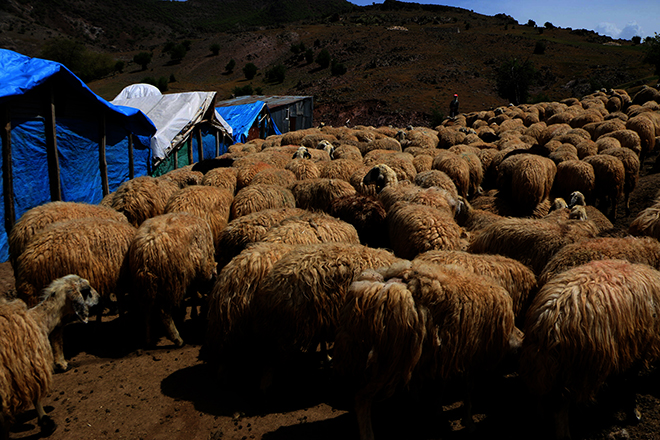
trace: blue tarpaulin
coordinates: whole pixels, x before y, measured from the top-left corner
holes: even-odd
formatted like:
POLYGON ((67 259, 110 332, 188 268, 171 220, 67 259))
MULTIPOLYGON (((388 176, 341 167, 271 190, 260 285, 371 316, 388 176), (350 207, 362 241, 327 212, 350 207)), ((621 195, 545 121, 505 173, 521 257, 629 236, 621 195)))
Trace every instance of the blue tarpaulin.
POLYGON ((218 115, 223 119, 232 127, 233 131, 234 142, 239 143, 243 143, 247 141, 250 129, 263 112, 261 111, 265 108, 269 117, 263 122, 267 124, 266 131, 266 136, 281 133, 270 117, 268 108, 263 101, 258 101, 253 103, 247 104, 228 106, 219 106, 215 108, 218 115))
MULTIPOLYGON (((134 177, 148 174, 151 162, 151 154, 148 141, 157 129, 146 115, 137 109, 114 105, 95 94, 76 76, 62 64, 46 60, 28 57, 8 50, 0 49, 0 109, 6 109, 11 127, 10 135, 13 200, 16 220, 29 209, 51 201, 49 171, 46 150, 45 106, 52 94, 55 107, 55 126, 62 200, 99 204, 103 196, 99 151, 102 134, 105 134, 105 158, 107 165, 109 192, 114 191, 120 184, 129 179, 129 134, 134 134, 134 177)), ((7 261, 8 254, 6 223, 0 224, 0 261, 7 261)), ((0 218, 5 219, 5 203, 0 203, 0 218)), ((2 174, 3 159, 0 154, 0 174, 2 174)), ((8 189, 3 186, 3 200, 8 189)))

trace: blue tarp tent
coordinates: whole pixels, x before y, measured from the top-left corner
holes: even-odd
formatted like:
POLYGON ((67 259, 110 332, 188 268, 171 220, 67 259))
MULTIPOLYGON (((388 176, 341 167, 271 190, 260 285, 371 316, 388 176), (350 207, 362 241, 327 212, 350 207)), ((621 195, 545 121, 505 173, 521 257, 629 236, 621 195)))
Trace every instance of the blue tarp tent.
POLYGON ((270 135, 281 133, 270 117, 269 110, 264 101, 259 101, 252 103, 237 105, 217 106, 215 109, 217 114, 231 126, 233 131, 234 142, 239 143, 244 143, 253 138, 258 136, 264 138, 270 135), (259 130, 259 135, 250 136, 250 129, 259 130))
POLYGON ((147 116, 137 109, 113 105, 94 93, 76 76, 62 64, 46 60, 28 57, 9 50, 0 49, 0 131, 2 143, 2 154, 0 161, 3 185, 3 202, 0 206, 3 221, 0 227, 0 262, 8 259, 7 231, 21 215, 31 208, 54 200, 99 203, 106 193, 114 191, 122 183, 130 178, 148 174, 151 164, 150 139, 157 129, 147 116))

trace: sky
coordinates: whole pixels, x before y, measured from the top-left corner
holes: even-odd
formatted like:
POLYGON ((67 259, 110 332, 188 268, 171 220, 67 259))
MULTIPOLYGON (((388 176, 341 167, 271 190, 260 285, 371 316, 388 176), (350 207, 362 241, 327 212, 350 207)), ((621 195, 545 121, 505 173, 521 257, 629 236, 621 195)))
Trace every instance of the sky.
MULTIPOLYGON (((506 0, 502 1, 486 0, 415 0, 410 2, 425 4, 435 4, 458 7, 482 14, 491 16, 500 13, 506 14, 514 18, 519 24, 526 24, 530 19, 535 21, 538 26, 543 26, 547 21, 555 26, 565 28, 592 30, 602 35, 629 40, 636 35, 643 38, 660 33, 660 0, 552 0, 548 1, 526 0, 506 0)), ((383 3, 383 0, 376 1, 370 0, 347 0, 352 3, 361 6, 383 3)))

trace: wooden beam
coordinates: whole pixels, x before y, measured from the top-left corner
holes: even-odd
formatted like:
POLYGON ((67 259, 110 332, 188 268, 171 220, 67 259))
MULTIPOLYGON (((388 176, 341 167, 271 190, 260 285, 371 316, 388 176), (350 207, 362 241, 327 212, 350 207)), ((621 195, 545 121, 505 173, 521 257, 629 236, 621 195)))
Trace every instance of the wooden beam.
POLYGON ((0 124, 1 126, 0 135, 2 143, 2 156, 3 188, 5 215, 4 219, 6 232, 9 233, 15 224, 15 213, 13 193, 13 173, 11 147, 11 117, 8 105, 5 104, 0 107, 0 124))
POLYGON ((62 201, 62 194, 60 178, 60 171, 56 135, 56 123, 55 110, 54 91, 52 85, 47 86, 45 109, 45 126, 46 148, 48 166, 50 189, 51 197, 51 201, 62 201))
MULTIPOLYGON (((215 135, 215 157, 216 157, 220 155, 220 130, 216 130, 215 135)), ((223 135, 223 140, 224 138, 224 133, 223 135)))
POLYGON ((203 142, 202 135, 201 127, 197 127, 196 130, 198 145, 198 161, 202 161, 204 158, 203 142))
POLYGON ((191 131, 189 136, 188 143, 188 165, 194 164, 193 163, 193 131, 191 131))
POLYGON ((133 179, 134 177, 134 153, 133 134, 129 132, 128 139, 128 150, 129 158, 128 156, 129 164, 129 179, 133 179))
POLYGON ((99 166, 101 175, 102 183, 102 189, 104 197, 109 194, 109 187, 107 166, 106 151, 106 119, 105 112, 102 112, 100 119, 99 132, 100 136, 99 145, 99 166))

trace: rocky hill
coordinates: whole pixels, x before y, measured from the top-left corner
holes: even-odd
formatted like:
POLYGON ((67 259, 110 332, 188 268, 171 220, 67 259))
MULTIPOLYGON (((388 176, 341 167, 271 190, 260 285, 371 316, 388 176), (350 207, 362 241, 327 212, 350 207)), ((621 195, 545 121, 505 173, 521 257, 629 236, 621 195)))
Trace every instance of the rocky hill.
POLYGON ((220 99, 226 99, 239 90, 252 89, 253 93, 311 95, 315 97, 315 121, 335 125, 430 125, 447 113, 451 95, 458 92, 463 113, 509 104, 497 94, 496 79, 498 68, 512 58, 531 62, 536 72, 530 91, 530 100, 559 100, 574 96, 579 97, 600 88, 623 88, 632 93, 643 84, 655 84, 652 66, 642 63, 643 48, 629 41, 613 40, 590 31, 523 25, 504 13, 489 17, 460 8, 390 1, 361 8, 343 0, 189 0, 185 2, 141 0, 0 0, 0 46, 38 57, 44 44, 54 37, 74 38, 92 51, 104 53, 125 63, 123 71, 89 83, 93 91, 110 100, 125 86, 148 79, 165 81, 168 91, 217 90, 220 99), (189 47, 182 60, 174 61, 166 48, 185 41, 189 47), (131 60, 141 51, 154 54, 145 71, 131 60), (322 68, 314 60, 325 49, 338 69, 322 68), (248 81, 242 71, 247 62, 257 65, 257 76, 248 81), (234 60, 236 68, 226 71, 229 60, 234 60), (273 74, 275 67, 284 72, 283 78, 273 74), (306 60, 305 53, 311 49, 313 62, 306 60), (214 44, 220 46, 217 56, 210 50, 214 44))

